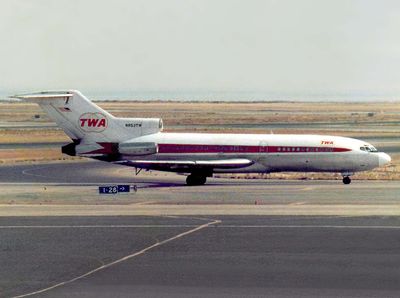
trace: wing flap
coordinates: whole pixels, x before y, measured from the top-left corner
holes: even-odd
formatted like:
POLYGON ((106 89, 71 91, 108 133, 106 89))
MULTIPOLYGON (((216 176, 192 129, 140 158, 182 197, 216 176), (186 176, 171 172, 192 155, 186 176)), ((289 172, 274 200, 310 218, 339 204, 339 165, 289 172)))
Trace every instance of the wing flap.
POLYGON ((210 166, 218 168, 237 168, 249 166, 253 164, 254 162, 248 159, 230 159, 226 160, 209 160, 211 161, 206 160, 196 161, 196 164, 206 166, 210 166))

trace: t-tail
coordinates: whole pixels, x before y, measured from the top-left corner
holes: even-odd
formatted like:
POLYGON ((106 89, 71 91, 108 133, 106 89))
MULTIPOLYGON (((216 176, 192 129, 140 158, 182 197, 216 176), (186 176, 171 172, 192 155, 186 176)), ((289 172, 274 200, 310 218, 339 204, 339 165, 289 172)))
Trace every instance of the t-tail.
POLYGON ((121 144, 128 140, 141 136, 160 132, 162 129, 162 120, 157 118, 121 118, 115 117, 91 101, 78 91, 74 90, 66 91, 50 91, 18 95, 12 96, 24 101, 37 103, 62 130, 72 139, 73 143, 63 146, 62 152, 71 155, 79 155, 95 157, 108 156, 119 154, 119 148, 121 144))

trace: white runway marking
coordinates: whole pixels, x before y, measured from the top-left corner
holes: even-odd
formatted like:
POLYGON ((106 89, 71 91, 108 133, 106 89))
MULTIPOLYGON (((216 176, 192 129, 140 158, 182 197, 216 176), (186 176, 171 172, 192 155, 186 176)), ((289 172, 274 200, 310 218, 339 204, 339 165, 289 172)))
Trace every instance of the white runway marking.
MULTIPOLYGON (((168 224, 170 225, 16 225, 0 226, 0 229, 64 229, 73 228, 77 229, 106 228, 185 228, 198 227, 198 225, 174 225, 168 224)), ((389 226, 367 225, 363 226, 351 225, 219 225, 217 226, 208 226, 211 228, 260 228, 285 228, 289 229, 304 228, 310 228, 333 229, 400 229, 400 226, 389 226)))
POLYGON ((296 206, 297 205, 303 205, 307 203, 304 201, 300 201, 302 202, 297 202, 289 203, 288 205, 296 206))
POLYGON ((179 234, 172 237, 156 243, 141 250, 137 252, 131 254, 112 262, 103 265, 97 268, 86 273, 69 280, 65 281, 43 289, 14 297, 14 298, 25 297, 42 293, 53 289, 73 282, 81 279, 102 270, 120 263, 138 256, 143 254, 148 251, 152 249, 170 242, 203 229, 221 222, 220 220, 213 220, 213 221, 203 224, 187 231, 179 234))
POLYGON ((375 226, 377 225, 372 226, 364 225, 366 226, 346 225, 219 225, 218 228, 286 228, 290 229, 303 228, 312 228, 333 229, 400 229, 400 226, 375 226))
POLYGON ((22 173, 23 175, 32 176, 40 177, 45 178, 50 178, 50 177, 42 175, 30 173, 32 171, 40 170, 48 168, 49 167, 37 167, 39 168, 30 169, 26 169, 22 171, 22 173))
POLYGON ((130 228, 179 228, 192 227, 196 227, 199 225, 11 225, 7 226, 0 226, 0 229, 49 229, 53 228, 57 229, 74 228, 130 228))

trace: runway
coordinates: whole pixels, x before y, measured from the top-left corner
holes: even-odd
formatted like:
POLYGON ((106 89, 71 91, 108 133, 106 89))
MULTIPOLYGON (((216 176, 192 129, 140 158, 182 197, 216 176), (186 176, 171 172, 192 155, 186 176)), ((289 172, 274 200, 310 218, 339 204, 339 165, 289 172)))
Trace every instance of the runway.
POLYGON ((158 217, 67 217, 1 218, 1 268, 0 272, 1 296, 8 297, 35 293, 40 297, 260 297, 396 297, 400 294, 400 257, 399 246, 400 218, 280 217, 260 217, 220 216, 216 218, 158 217))
POLYGON ((29 295, 40 297, 296 297, 398 297, 400 293, 400 206, 399 201, 400 183, 396 181, 356 181, 346 186, 339 181, 294 181, 211 179, 208 185, 195 187, 184 186, 184 176, 156 173, 134 176, 131 169, 98 162, 76 162, 35 165, 0 166, 0 268, 0 297, 13 297, 29 295), (97 185, 113 183, 126 183, 138 186, 138 192, 125 196, 100 197, 97 193, 97 185))

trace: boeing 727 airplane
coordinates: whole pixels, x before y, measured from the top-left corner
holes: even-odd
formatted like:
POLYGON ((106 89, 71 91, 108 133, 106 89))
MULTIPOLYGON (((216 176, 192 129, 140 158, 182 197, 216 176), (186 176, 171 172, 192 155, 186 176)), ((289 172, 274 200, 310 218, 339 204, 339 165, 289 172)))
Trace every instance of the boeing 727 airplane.
POLYGON ((339 172, 343 177, 343 183, 348 185, 351 181, 350 176, 356 172, 371 170, 389 163, 392 159, 386 153, 380 152, 369 143, 356 139, 344 137, 319 135, 257 134, 220 134, 198 133, 164 133, 162 120, 155 118, 117 118, 90 101, 78 91, 70 90, 69 91, 45 92, 13 96, 24 101, 37 103, 64 131, 73 142, 62 147, 62 152, 69 155, 87 157, 141 169, 176 172, 188 174, 186 181, 188 185, 201 185, 215 173, 266 173, 287 171, 302 172, 339 172))

